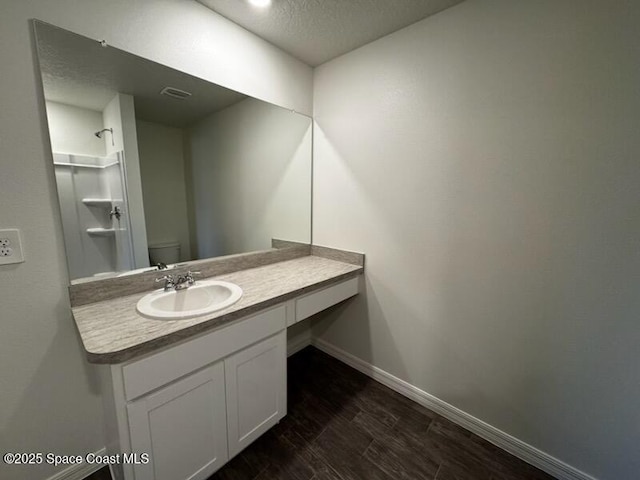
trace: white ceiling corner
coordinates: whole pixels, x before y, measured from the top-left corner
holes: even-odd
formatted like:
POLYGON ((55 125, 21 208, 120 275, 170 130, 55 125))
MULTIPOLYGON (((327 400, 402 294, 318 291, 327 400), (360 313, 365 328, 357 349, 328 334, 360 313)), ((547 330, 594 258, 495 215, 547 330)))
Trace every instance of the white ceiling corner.
POLYGON ((247 0, 196 0, 214 11, 278 47, 311 66, 316 66, 459 3, 464 0, 273 0, 270 7, 262 9, 251 6, 247 0))

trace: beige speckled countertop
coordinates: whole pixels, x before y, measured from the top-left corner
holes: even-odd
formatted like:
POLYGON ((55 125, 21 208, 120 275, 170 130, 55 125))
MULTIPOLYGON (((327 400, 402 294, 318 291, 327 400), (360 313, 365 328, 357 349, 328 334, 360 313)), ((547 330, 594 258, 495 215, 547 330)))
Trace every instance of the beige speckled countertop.
POLYGON ((136 310, 136 304, 147 292, 130 295, 71 308, 89 361, 93 363, 110 364, 123 362, 206 331, 305 293, 321 288, 362 273, 364 267, 316 256, 306 256, 299 258, 209 278, 235 283, 243 289, 243 296, 237 303, 225 309, 206 315, 189 319, 172 321, 148 319, 139 315, 136 310))

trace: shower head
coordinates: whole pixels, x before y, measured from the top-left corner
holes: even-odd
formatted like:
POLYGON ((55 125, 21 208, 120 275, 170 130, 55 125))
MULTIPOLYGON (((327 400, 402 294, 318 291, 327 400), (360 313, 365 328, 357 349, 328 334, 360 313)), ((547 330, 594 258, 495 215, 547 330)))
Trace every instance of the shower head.
POLYGON ((113 129, 111 128, 106 128, 104 129, 103 129, 94 133, 95 136, 99 138, 102 138, 104 132, 110 132, 113 136, 113 129))

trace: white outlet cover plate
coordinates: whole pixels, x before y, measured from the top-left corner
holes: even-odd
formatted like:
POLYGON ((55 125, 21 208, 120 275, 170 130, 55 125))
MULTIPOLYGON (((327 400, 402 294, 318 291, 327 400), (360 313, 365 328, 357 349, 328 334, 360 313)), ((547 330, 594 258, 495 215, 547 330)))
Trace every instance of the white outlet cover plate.
MULTIPOLYGON (((12 249, 12 256, 0 256, 0 265, 5 265, 10 264, 21 263, 25 261, 21 242, 20 233, 18 229, 0 229, 0 241, 5 239, 9 242, 7 246, 12 249)), ((0 242, 4 244, 8 242, 0 242)))

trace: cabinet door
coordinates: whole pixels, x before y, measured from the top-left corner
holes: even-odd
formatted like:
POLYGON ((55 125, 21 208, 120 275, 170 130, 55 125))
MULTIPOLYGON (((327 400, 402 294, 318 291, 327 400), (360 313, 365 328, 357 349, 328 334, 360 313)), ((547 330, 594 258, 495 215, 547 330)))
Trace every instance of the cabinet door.
POLYGON ((225 359, 225 369, 228 423, 228 445, 230 458, 238 453, 279 421, 286 413, 286 330, 283 331, 235 354, 225 359))
POLYGON ((129 404, 127 408, 131 438, 132 452, 140 454, 149 453, 150 461, 147 465, 139 464, 134 466, 135 480, 192 480, 205 479, 228 460, 227 440, 224 371, 223 361, 215 364, 129 404))

